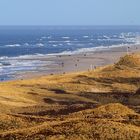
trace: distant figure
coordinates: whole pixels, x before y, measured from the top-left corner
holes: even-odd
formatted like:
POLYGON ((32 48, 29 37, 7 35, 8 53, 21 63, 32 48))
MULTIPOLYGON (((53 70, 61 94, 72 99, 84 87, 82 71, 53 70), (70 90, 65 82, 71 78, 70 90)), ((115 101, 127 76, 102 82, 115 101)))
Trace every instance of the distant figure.
POLYGON ((127 56, 129 53, 129 48, 131 47, 127 47, 127 56))
POLYGON ((86 54, 83 55, 86 56, 86 54))
POLYGON ((61 63, 62 67, 64 67, 64 63, 63 62, 61 63))
POLYGON ((74 65, 77 67, 77 64, 74 65))
POLYGON ((91 72, 93 69, 93 65, 91 63, 90 68, 91 72))
POLYGON ((79 59, 76 60, 79 62, 79 59))

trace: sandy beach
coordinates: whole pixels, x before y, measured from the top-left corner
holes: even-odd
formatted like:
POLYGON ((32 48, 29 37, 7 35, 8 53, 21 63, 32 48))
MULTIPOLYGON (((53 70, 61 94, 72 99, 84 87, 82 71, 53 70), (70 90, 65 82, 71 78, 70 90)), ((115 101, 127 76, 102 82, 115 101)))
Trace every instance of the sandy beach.
MULTIPOLYGON (((44 66, 35 71, 21 73, 17 73, 15 79, 28 79, 32 78, 46 75, 63 74, 73 72, 88 71, 95 68, 103 66, 112 64, 118 61, 120 57, 121 57, 127 54, 135 52, 140 51, 140 45, 125 45, 127 46, 112 47, 94 51, 82 53, 81 54, 59 55, 53 55, 45 57, 43 57, 35 58, 41 61, 45 61, 46 62, 46 66, 44 66), (49 65, 48 63, 49 61, 49 65)), ((30 61, 34 60, 34 57, 32 60, 30 57, 30 61)))

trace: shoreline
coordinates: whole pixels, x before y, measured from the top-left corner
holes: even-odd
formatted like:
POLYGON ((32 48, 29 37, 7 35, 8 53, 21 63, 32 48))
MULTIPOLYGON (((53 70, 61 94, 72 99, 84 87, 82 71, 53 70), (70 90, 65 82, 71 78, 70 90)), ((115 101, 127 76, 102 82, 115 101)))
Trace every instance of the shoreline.
MULTIPOLYGON (((134 53, 138 51, 140 51, 140 45, 127 45, 129 46, 109 47, 111 48, 95 51, 87 52, 79 54, 67 55, 51 55, 51 57, 43 57, 38 59, 41 61, 42 61, 46 62, 46 66, 44 66, 39 70, 35 72, 31 71, 32 72, 23 72, 16 74, 14 79, 7 81, 19 80, 26 79, 30 79, 42 76, 52 75, 59 74, 63 74, 76 72, 89 71, 87 70, 93 69, 97 67, 101 67, 106 65, 110 65, 118 61, 120 57, 121 57, 128 53, 134 53), (47 62, 53 62, 48 65, 47 66, 47 62), (127 47, 129 47, 128 52, 127 51, 127 47)), ((31 58, 27 60, 35 60, 31 58)))

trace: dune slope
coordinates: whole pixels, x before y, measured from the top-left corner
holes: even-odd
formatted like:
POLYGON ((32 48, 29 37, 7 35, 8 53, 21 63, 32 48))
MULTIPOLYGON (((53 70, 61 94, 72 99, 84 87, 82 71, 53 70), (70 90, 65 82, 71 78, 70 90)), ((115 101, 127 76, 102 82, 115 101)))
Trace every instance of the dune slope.
POLYGON ((113 65, 95 69, 97 70, 85 72, 73 73, 61 75, 46 76, 27 80, 20 80, 0 83, 0 139, 41 139, 39 140, 48 139, 52 140, 55 139, 90 139, 94 140, 113 139, 136 140, 140 139, 140 53, 127 55, 119 59, 121 60, 113 65))

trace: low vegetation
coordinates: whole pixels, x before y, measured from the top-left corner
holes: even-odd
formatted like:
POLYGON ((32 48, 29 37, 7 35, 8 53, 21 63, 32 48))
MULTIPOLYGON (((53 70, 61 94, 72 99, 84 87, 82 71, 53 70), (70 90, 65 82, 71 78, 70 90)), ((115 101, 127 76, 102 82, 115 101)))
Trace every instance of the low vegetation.
POLYGON ((67 140, 65 139, 72 140, 106 140, 110 139, 119 140, 140 140, 140 53, 128 55, 121 58, 119 62, 109 66, 97 68, 92 71, 48 76, 27 80, 20 80, 0 83, 0 139, 7 140, 11 139, 32 140, 36 139, 45 140, 67 140))

